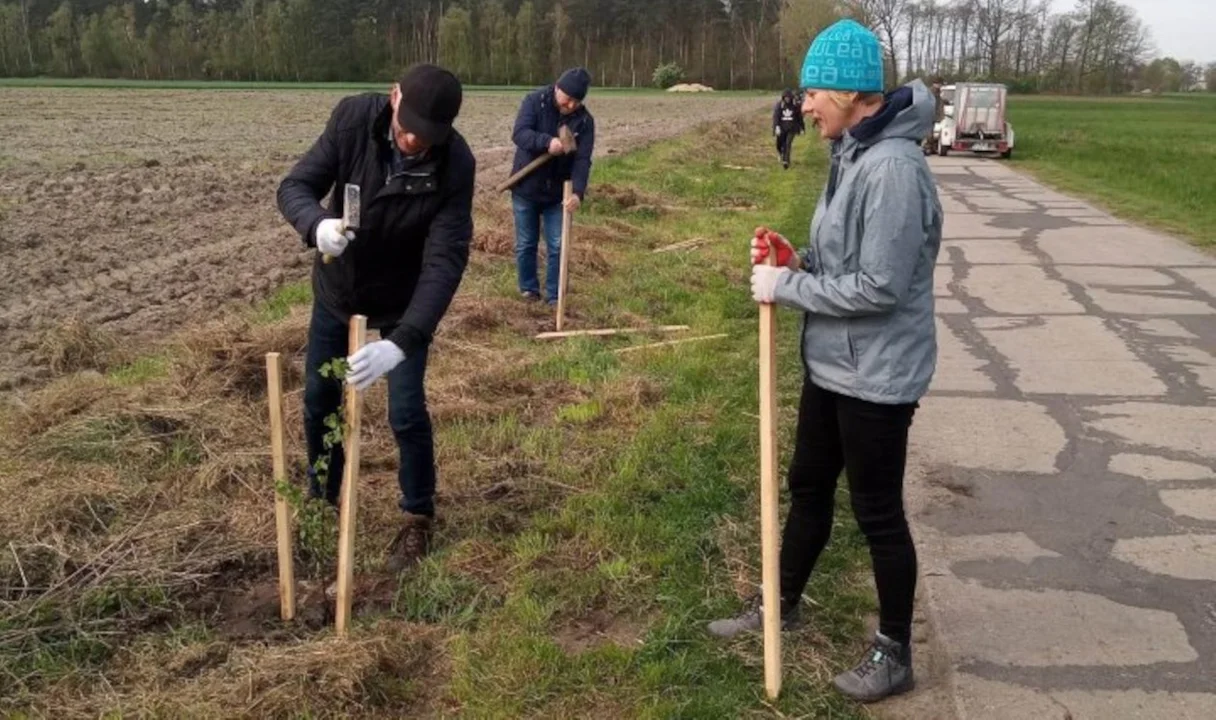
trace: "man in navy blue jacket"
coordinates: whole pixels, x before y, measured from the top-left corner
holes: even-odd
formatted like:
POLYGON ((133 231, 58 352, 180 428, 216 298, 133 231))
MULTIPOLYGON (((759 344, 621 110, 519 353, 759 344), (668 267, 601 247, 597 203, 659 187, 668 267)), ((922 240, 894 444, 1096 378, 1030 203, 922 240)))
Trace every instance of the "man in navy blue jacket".
POLYGON ((573 194, 566 209, 576 212, 584 197, 590 172, 595 135, 594 119, 583 103, 591 83, 591 76, 585 68, 567 69, 554 85, 535 90, 523 99, 514 127, 513 140, 517 148, 511 173, 516 172, 541 155, 546 153, 556 156, 524 178, 513 188, 512 199, 516 233, 516 254, 519 290, 524 299, 540 300, 537 261, 540 227, 543 221, 547 251, 546 280, 546 299, 551 305, 557 302, 560 263, 563 189, 566 180, 573 180, 573 194), (565 154, 558 135, 560 126, 567 126, 575 138, 577 149, 573 154, 565 154))

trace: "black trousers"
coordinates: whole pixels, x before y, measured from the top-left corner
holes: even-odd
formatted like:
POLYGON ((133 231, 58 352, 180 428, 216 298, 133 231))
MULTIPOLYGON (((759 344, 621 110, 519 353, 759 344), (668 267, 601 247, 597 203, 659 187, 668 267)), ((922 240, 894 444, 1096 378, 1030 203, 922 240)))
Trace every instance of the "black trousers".
MULTIPOLYGON (((304 399, 304 420, 309 464, 308 473, 311 498, 324 498, 334 505, 338 502, 345 460, 344 448, 340 443, 327 451, 324 446, 324 438, 329 429, 325 423, 327 417, 340 409, 342 401, 342 385, 338 380, 322 378, 319 371, 321 365, 335 358, 346 357, 348 350, 348 324, 316 302, 309 328, 304 399), (328 480, 322 485, 314 469, 316 462, 324 453, 329 459, 328 480)), ((433 430, 426 402, 424 385, 429 347, 413 353, 387 374, 388 402, 388 419, 399 449, 398 479, 401 492, 400 509, 413 514, 433 516, 436 481, 433 430)), ((387 337, 393 328, 381 330, 381 337, 387 337)))
POLYGON ((788 166, 790 162, 793 142, 795 135, 793 128, 781 127, 782 132, 776 139, 776 143, 783 165, 788 166))
POLYGON ((780 558, 782 606, 787 611, 799 601, 815 565, 829 539, 832 527, 837 479, 843 468, 848 478, 852 509, 869 546, 880 606, 880 633, 907 645, 910 635, 917 571, 916 553, 905 517, 902 492, 910 424, 917 405, 881 405, 833 393, 816 386, 808 379, 804 384, 799 413, 795 451, 788 475, 791 506, 784 530, 780 558))

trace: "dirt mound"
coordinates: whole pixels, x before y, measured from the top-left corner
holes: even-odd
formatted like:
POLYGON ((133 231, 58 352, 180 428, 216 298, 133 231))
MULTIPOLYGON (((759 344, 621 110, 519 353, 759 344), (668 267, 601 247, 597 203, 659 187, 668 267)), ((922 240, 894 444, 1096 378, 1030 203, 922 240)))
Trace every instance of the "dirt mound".
MULTIPOLYGON (((193 392, 256 399, 264 397, 266 392, 266 353, 278 352, 287 357, 303 351, 307 342, 307 315, 298 311, 282 322, 271 325, 255 325, 246 318, 228 317, 182 336, 172 347, 174 362, 180 371, 178 376, 193 392)), ((303 383, 303 367, 293 363, 285 363, 283 381, 287 387, 303 383)))
POLYGON ((597 187, 595 199, 602 202, 607 202, 619 209, 628 210, 659 210, 664 208, 662 199, 648 194, 633 187, 610 184, 606 183, 597 187))
POLYGON ((513 257, 515 248, 515 239, 513 230, 509 226, 505 227, 501 225, 490 225, 476 231, 472 244, 472 251, 500 257, 513 257))
POLYGON ((298 718, 301 708, 326 717, 379 717, 408 710, 425 699, 431 677, 445 668, 438 634, 434 629, 400 621, 386 620, 358 630, 348 640, 332 637, 278 645, 258 644, 243 646, 219 639, 205 644, 174 647, 130 659, 106 694, 109 700, 98 707, 96 698, 75 696, 64 689, 41 698, 40 704, 56 718, 96 718, 100 709, 122 709, 124 714, 173 717, 298 718))
POLYGON ((49 368, 52 373, 59 374, 84 370, 103 370, 120 361, 119 345, 115 337, 91 324, 85 322, 78 317, 71 317, 47 329, 44 333, 34 353, 35 360, 49 368))
POLYGON ((678 93, 688 93, 715 92, 712 87, 698 83, 680 83, 668 88, 667 92, 678 93))

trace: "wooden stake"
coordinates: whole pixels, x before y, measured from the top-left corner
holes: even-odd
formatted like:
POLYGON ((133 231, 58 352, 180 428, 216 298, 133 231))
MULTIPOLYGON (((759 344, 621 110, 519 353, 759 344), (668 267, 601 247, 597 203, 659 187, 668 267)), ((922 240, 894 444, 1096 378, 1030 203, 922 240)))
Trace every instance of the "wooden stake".
MULTIPOLYGON (((779 568, 778 515, 779 492, 777 475, 776 358, 776 306, 765 302, 759 309, 759 376, 762 572, 763 585, 762 590, 765 684, 769 698, 775 700, 779 695, 782 681, 781 622, 781 610, 779 568)), ((775 265, 776 251, 768 253, 768 265, 775 265)))
POLYGON ((709 335, 658 342, 637 346, 621 348, 613 351, 616 354, 626 354, 642 350, 683 344, 693 342, 725 338, 729 335, 724 333, 722 334, 709 335))
POLYGON ((711 242, 711 238, 695 238, 660 247, 652 250, 652 254, 657 254, 670 252, 687 249, 693 249, 707 243, 711 242))
POLYGON ((655 332, 674 332, 688 330, 690 326, 682 325, 670 326, 596 329, 556 332, 544 332, 536 335, 534 339, 555 339, 582 336, 607 336, 621 334, 655 332))
MULTIPOLYGON (((352 604, 354 555, 356 534, 356 511, 357 491, 360 457, 359 431, 361 423, 362 398, 360 392, 348 382, 345 386, 345 429, 342 442, 345 455, 345 465, 340 496, 337 595, 335 615, 337 636, 343 637, 347 634, 350 621, 352 604)), ((362 315, 353 315, 350 320, 349 339, 349 355, 357 352, 366 342, 366 317, 362 315)))
POLYGON ((277 487, 287 479, 284 424, 283 419, 282 362, 279 352, 269 352, 266 357, 273 480, 275 488, 275 506, 278 556, 279 590, 282 620, 293 621, 296 610, 293 543, 290 510, 286 499, 277 487))
POLYGON ((565 311, 565 300, 568 277, 568 265, 570 253, 570 237, 572 214, 566 206, 573 194, 573 182, 568 180, 564 182, 563 203, 563 218, 560 251, 560 267, 556 322, 556 330, 560 332, 563 328, 565 311))

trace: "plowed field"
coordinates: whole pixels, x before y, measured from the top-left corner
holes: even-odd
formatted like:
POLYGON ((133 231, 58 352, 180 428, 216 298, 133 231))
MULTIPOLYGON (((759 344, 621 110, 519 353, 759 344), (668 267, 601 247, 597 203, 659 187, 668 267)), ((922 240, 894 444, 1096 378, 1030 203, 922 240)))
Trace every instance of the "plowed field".
MULTIPOLYGON (((0 89, 0 389, 10 388, 48 376, 54 357, 47 339, 67 325, 94 328, 129 345, 163 335, 192 320, 210 318, 263 297, 284 282, 306 277, 311 257, 276 210, 275 193, 279 179, 319 133, 340 93, 324 91, 195 91, 75 89, 0 89)), ((703 123, 761 108, 767 101, 759 97, 626 95, 609 93, 588 99, 598 125, 597 156, 624 152, 703 123)), ((478 155, 480 204, 503 202, 490 196, 492 186, 508 175, 512 152, 510 132, 521 93, 468 93, 458 126, 478 155)))

